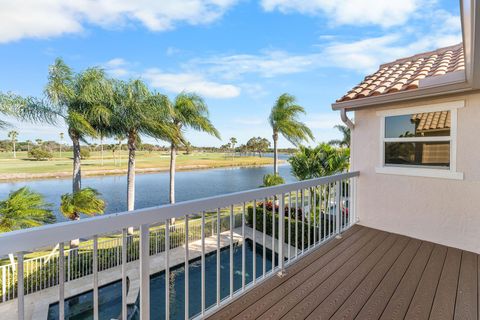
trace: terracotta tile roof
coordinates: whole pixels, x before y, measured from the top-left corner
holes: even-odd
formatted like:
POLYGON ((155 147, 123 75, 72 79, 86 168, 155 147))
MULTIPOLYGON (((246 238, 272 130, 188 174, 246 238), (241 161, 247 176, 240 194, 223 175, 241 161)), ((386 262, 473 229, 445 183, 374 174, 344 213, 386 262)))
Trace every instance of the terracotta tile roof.
POLYGON ((393 62, 381 65, 379 69, 373 74, 368 76, 359 84, 336 102, 345 101, 395 92, 409 90, 418 88, 419 82, 423 78, 441 75, 455 71, 464 70, 464 59, 463 46, 461 43, 456 45, 439 49, 432 51, 397 60, 393 62))
POLYGON ((451 128, 451 117, 449 111, 442 111, 438 112, 434 112, 422 113, 413 114, 411 118, 414 122, 418 122, 416 129, 417 132, 422 131, 445 130, 451 128))

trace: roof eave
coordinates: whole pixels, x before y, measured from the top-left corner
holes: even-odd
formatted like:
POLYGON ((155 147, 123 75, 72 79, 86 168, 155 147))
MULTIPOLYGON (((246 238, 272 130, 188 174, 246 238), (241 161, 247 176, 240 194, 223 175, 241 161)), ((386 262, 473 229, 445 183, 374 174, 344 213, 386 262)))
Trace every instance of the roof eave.
POLYGON ((466 82, 462 80, 461 82, 451 83, 443 85, 433 86, 398 92, 368 97, 333 103, 332 106, 332 110, 340 110, 345 109, 349 111, 361 108, 372 107, 401 102, 431 97, 436 97, 471 91, 475 89, 466 82))

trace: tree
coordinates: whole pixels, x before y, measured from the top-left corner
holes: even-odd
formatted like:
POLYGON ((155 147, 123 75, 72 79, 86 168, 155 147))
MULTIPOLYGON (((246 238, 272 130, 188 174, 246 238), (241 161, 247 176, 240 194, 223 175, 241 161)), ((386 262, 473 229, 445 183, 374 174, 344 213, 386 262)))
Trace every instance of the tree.
POLYGON ((232 151, 232 158, 234 157, 235 153, 235 146, 237 143, 237 139, 234 137, 232 137, 229 139, 232 151))
POLYGON ((168 140, 170 143, 170 203, 175 203, 175 177, 176 155, 176 151, 180 144, 185 144, 186 140, 184 136, 183 131, 187 128, 207 133, 220 139, 220 134, 210 121, 209 118, 208 107, 202 98, 196 94, 186 93, 180 93, 170 105, 171 107, 171 111, 169 119, 171 124, 175 130, 175 140, 168 140))
POLYGON ((253 137, 247 141, 247 148, 253 152, 258 154, 261 158, 262 152, 266 152, 270 146, 270 142, 265 138, 257 137, 253 137))
POLYGON ((311 130, 303 123, 298 120, 298 116, 303 113, 306 114, 304 108, 296 103, 296 98, 286 93, 284 93, 276 100, 275 104, 272 108, 269 121, 273 131, 272 139, 273 137, 274 159, 274 174, 278 174, 278 168, 277 164, 278 160, 277 148, 279 133, 290 142, 296 146, 298 146, 302 141, 306 141, 310 138, 312 140, 314 139, 311 130))
POLYGON ((43 140, 41 139, 36 139, 35 141, 38 147, 39 148, 41 149, 42 148, 43 140))
POLYGON ((341 147, 342 148, 348 148, 350 147, 351 137, 351 133, 350 129, 346 126, 342 125, 336 125, 333 127, 337 129, 341 132, 342 136, 342 139, 336 139, 329 141, 329 144, 341 147))
POLYGON ((24 187, 10 193, 7 199, 0 201, 0 232, 8 232, 25 228, 34 227, 49 223, 55 222, 55 217, 50 209, 51 204, 45 202, 44 198, 41 194, 31 191, 28 187, 24 187))
MULTIPOLYGON (((93 216, 99 214, 103 214, 105 207, 105 202, 100 197, 100 193, 96 190, 92 188, 85 188, 78 191, 71 193, 64 194, 61 196, 60 211, 64 216, 71 220, 79 220, 81 214, 89 216, 93 216)), ((78 247, 79 239, 75 239, 71 241, 70 247, 78 247)))
POLYGON ((27 152, 30 152, 30 146, 32 142, 31 140, 26 140, 27 146, 27 152))
POLYGON ((28 157, 33 158, 33 159, 38 161, 45 160, 49 160, 53 158, 53 154, 46 150, 41 149, 37 147, 32 149, 28 152, 28 157))
POLYGON ((59 134, 60 138, 60 143, 59 147, 60 155, 60 159, 62 156, 62 148, 64 136, 64 133, 62 132, 59 134))
POLYGON ((175 140, 174 128, 167 121, 171 115, 168 99, 166 96, 156 93, 150 91, 146 85, 140 80, 134 80, 127 82, 119 81, 115 82, 115 101, 112 114, 112 122, 101 130, 110 136, 114 136, 121 139, 127 137, 128 155, 127 184, 127 208, 129 211, 134 209, 135 197, 135 166, 137 145, 141 142, 141 135, 145 135, 164 140, 175 140))
MULTIPOLYGON (((0 114, 7 116, 14 117, 22 121, 26 121, 38 123, 48 123, 52 124, 56 121, 57 113, 42 101, 33 97, 24 97, 11 93, 4 93, 0 92, 0 114)), ((0 118, 0 129, 4 129, 11 125, 0 118)))
POLYGON ((109 105, 111 105, 113 94, 111 83, 106 77, 103 71, 97 68, 91 68, 79 74, 75 74, 61 59, 57 58, 52 66, 50 66, 48 82, 45 90, 47 98, 67 124, 68 130, 68 134, 72 142, 73 150, 73 161, 72 184, 73 193, 81 190, 81 169, 80 142, 85 140, 87 136, 95 137, 99 134, 97 128, 101 127, 109 121, 110 112, 109 105))
POLYGON ((285 183, 285 181, 282 177, 277 174, 267 174, 263 176, 263 184, 259 187, 268 187, 283 184, 285 183))
POLYGON ((349 149, 338 149, 326 143, 323 143, 314 148, 300 146, 299 150, 287 160, 291 166, 291 173, 299 180, 304 180, 327 176, 342 172, 348 169, 349 161, 349 149))
POLYGON ((9 137, 13 146, 13 158, 16 158, 16 145, 18 134, 18 132, 14 130, 13 130, 8 133, 8 137, 9 137))

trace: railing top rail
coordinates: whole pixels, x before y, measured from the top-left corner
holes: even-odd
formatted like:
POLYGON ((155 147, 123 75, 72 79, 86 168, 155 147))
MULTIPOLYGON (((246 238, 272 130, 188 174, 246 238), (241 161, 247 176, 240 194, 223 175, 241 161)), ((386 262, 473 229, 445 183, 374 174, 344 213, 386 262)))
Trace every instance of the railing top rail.
POLYGON ((6 233, 0 235, 0 258, 10 253, 29 251, 39 248, 79 238, 87 238, 97 235, 112 233, 133 226, 156 223, 172 218, 179 218, 187 214, 216 209, 232 205, 273 196, 280 194, 359 176, 359 172, 355 171, 302 181, 270 187, 248 190, 222 195, 187 201, 131 211, 98 216, 82 220, 59 223, 6 233))

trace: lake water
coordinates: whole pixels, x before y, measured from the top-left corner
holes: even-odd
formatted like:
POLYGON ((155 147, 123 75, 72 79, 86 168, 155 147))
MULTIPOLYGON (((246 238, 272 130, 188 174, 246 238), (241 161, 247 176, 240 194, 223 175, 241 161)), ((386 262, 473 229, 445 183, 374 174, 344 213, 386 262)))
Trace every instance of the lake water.
MULTIPOLYGON (((257 167, 227 168, 188 171, 180 171, 176 173, 176 198, 177 202, 256 188, 260 186, 264 175, 272 172, 272 166, 257 167)), ((135 208, 139 209, 168 203, 169 183, 169 175, 167 171, 162 173, 136 174, 136 199, 135 208)), ((47 201, 52 204, 58 222, 68 220, 59 213, 58 208, 61 194, 71 192, 71 179, 45 179, 43 180, 35 180, 0 183, 0 199, 6 198, 10 191, 26 186, 35 191, 42 193, 47 201)), ((86 177, 82 179, 82 187, 91 187, 98 190, 107 204, 106 214, 125 211, 127 207, 126 200, 126 175, 116 176, 86 177)), ((282 163, 279 167, 279 173, 287 182, 294 182, 295 178, 290 174, 290 166, 282 163)))

